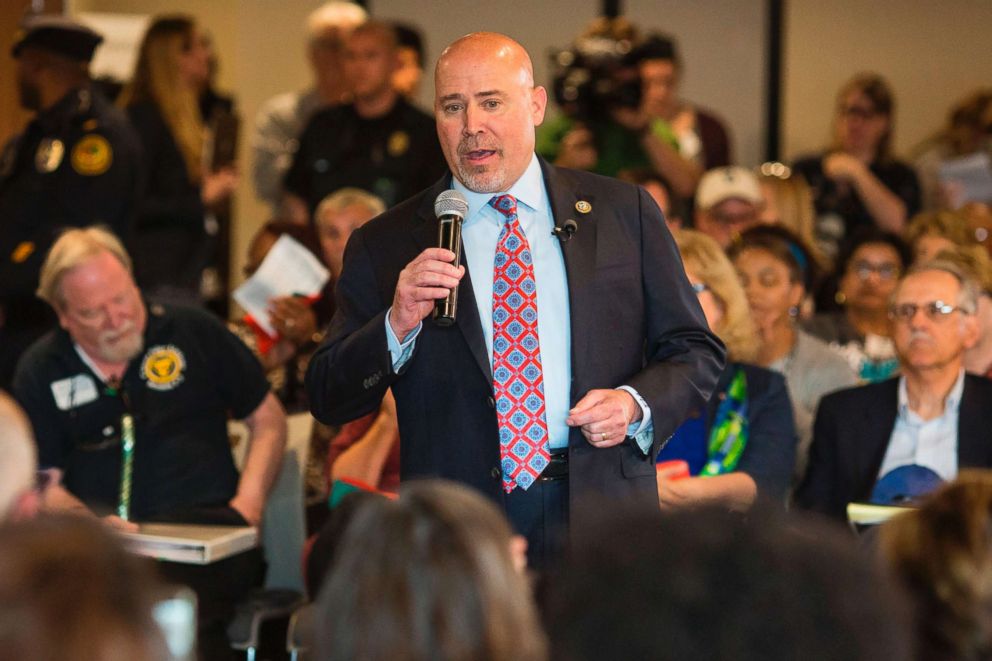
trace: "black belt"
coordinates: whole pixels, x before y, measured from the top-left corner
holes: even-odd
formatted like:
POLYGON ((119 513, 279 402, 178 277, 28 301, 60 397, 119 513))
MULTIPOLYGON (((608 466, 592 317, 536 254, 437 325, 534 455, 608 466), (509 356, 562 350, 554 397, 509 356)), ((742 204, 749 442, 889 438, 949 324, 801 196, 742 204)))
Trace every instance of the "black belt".
POLYGON ((568 478, 568 457, 567 448, 560 451, 552 451, 550 454, 550 460, 548 465, 542 472, 538 479, 544 481, 562 480, 568 478))

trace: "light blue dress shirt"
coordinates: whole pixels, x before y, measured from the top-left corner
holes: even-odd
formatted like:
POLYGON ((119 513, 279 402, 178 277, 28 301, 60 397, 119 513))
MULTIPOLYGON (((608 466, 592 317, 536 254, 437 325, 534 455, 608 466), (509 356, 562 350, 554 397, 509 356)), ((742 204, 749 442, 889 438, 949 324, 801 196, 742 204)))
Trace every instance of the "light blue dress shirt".
MULTIPOLYGON (((524 173, 506 193, 516 198, 518 218, 532 253, 537 288, 538 328, 544 384, 546 412, 550 448, 555 449, 568 447, 569 428, 565 422, 570 406, 571 360, 570 313, 565 266, 559 240, 552 234, 554 220, 539 161, 535 155, 524 173)), ((463 194, 468 202, 468 211, 462 225, 463 258, 468 266, 490 363, 492 366, 492 295, 494 259, 499 236, 505 223, 505 216, 489 205, 489 199, 505 193, 478 193, 470 190, 453 177, 453 188, 463 194)), ((642 420, 627 429, 646 454, 650 449, 653 429, 650 423, 650 410, 642 398, 629 386, 620 386, 633 396, 642 410, 642 420)), ((422 323, 401 342, 394 336, 386 315, 386 330, 394 371, 398 371, 410 357, 416 337, 422 328, 422 323)))
POLYGON ((964 385, 964 370, 962 369, 957 380, 945 399, 944 410, 940 416, 929 420, 924 420, 910 409, 904 376, 900 377, 898 387, 898 401, 896 422, 878 475, 879 479, 892 470, 901 466, 916 464, 931 469, 946 481, 955 480, 958 470, 958 420, 960 403, 964 385))

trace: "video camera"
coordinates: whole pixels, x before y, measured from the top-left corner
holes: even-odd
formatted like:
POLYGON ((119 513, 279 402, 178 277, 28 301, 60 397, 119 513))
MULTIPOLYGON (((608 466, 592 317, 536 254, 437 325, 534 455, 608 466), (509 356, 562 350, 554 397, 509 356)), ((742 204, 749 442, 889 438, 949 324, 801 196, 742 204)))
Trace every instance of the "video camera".
POLYGON ((607 119, 611 110, 618 108, 639 108, 641 101, 641 83, 636 64, 630 57, 634 45, 631 41, 604 36, 585 36, 577 39, 570 48, 551 52, 553 79, 552 87, 554 98, 564 114, 574 120, 584 122, 594 122, 607 119))

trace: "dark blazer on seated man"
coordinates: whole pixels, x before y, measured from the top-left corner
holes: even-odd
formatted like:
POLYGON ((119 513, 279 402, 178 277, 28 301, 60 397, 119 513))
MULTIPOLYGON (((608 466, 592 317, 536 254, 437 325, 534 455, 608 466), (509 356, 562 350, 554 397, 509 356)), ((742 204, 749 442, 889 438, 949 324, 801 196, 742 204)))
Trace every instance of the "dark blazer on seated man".
MULTIPOLYGON (((799 506, 846 522, 846 507, 849 502, 868 501, 876 482, 896 423, 899 379, 893 378, 883 382, 843 390, 827 395, 822 399, 816 418, 808 474, 796 497, 799 506)), ((958 468, 992 468, 992 433, 987 416, 992 407, 992 380, 966 373, 958 412, 957 461, 958 468)))

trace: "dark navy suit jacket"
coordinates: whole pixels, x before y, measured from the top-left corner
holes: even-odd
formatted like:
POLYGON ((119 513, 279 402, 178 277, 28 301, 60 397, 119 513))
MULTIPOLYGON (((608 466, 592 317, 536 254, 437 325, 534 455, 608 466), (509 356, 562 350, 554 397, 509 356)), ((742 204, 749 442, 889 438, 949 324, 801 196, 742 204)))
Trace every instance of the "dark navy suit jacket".
MULTIPOLYGON (((846 507, 849 502, 867 501, 876 482, 896 421, 898 401, 898 377, 883 382, 842 390, 825 396, 821 401, 816 418, 808 472, 796 498, 798 505, 841 521, 846 521, 846 507)), ((992 381, 982 377, 966 374, 959 410, 958 429, 958 467, 992 468, 992 427, 987 420, 992 407, 992 381)))
MULTIPOLYGON (((570 241, 562 244, 571 314, 572 374, 570 401, 573 405, 591 389, 631 385, 649 403, 654 421, 654 452, 646 456, 631 438, 612 448, 596 449, 574 428, 569 439, 571 521, 574 527, 584 512, 579 501, 601 497, 631 497, 657 503, 653 456, 691 410, 705 405, 724 364, 723 344, 709 331, 695 295, 685 277, 680 256, 655 202, 638 186, 588 173, 555 168, 542 161, 541 165, 556 225, 573 218, 579 227, 570 241), (576 202, 588 202, 592 212, 578 214, 576 202)), ((326 423, 343 423, 375 410, 388 387, 395 394, 401 441, 402 479, 435 475, 467 484, 502 502, 498 433, 490 363, 468 271, 460 285, 457 323, 444 329, 425 319, 412 356, 398 374, 393 372, 384 323, 401 269, 423 250, 437 245, 437 221, 432 209, 436 196, 449 187, 450 175, 431 188, 397 206, 357 230, 350 238, 336 295, 337 309, 326 340, 311 362, 306 381, 313 414, 326 423)))

